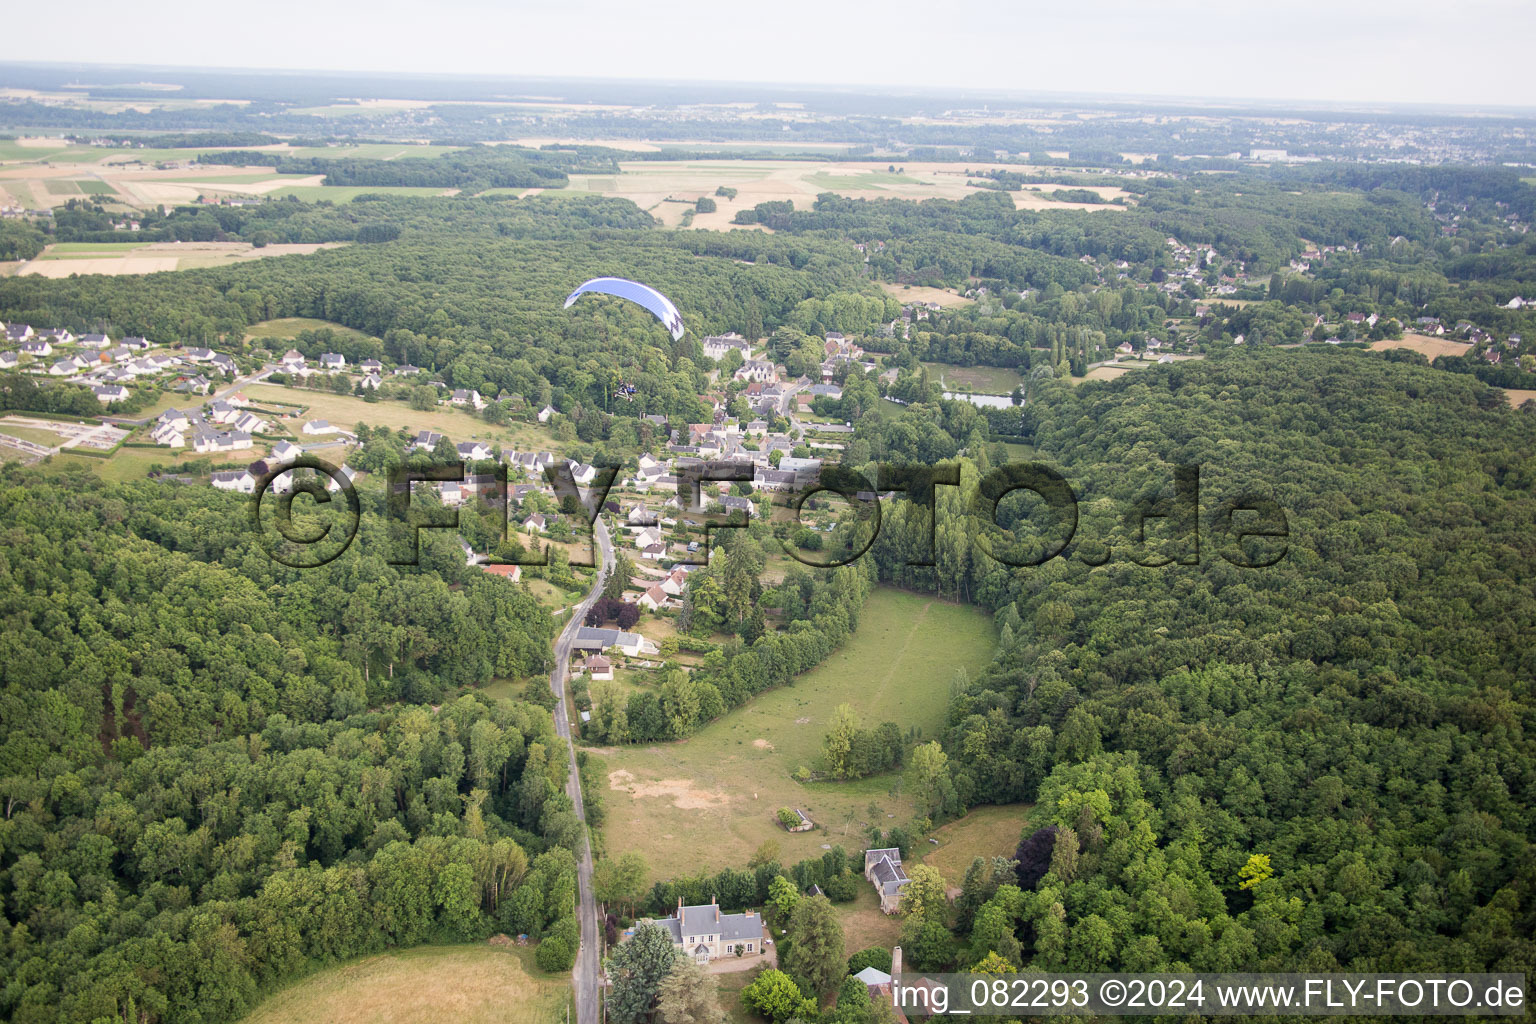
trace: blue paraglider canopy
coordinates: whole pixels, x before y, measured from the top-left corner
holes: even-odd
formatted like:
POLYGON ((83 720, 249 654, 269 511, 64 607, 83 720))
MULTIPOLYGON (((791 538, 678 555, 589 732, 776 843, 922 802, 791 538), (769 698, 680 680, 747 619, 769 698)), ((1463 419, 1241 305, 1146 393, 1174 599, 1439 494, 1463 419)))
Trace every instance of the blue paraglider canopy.
POLYGON ((666 327, 674 340, 680 340, 685 330, 681 315, 673 303, 653 287, 631 280, 612 277, 602 277, 587 281, 570 294, 563 306, 568 309, 584 293, 603 293, 626 299, 642 306, 658 318, 666 327))

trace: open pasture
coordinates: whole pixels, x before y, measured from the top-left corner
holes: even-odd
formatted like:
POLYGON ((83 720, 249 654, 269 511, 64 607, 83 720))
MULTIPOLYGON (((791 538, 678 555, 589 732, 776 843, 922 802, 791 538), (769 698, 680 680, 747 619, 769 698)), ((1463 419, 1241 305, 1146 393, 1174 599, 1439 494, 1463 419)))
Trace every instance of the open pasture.
POLYGON ((428 946, 367 957, 321 971, 266 999, 243 1024, 296 1024, 323 1021, 333 1024, 559 1024, 565 1020, 571 984, 568 975, 548 976, 533 965, 532 947, 499 948, 487 946, 428 946))
POLYGON ((960 667, 975 673, 989 657, 996 638, 991 621, 977 610, 898 590, 879 588, 868 598, 856 634, 821 664, 786 686, 765 692, 684 740, 676 743, 608 749, 607 847, 640 851, 658 878, 672 875, 679 854, 687 850, 689 869, 704 871, 745 865, 759 844, 770 838, 779 843, 785 863, 821 854, 823 844, 859 845, 868 823, 890 826, 910 820, 914 807, 895 774, 848 782, 799 783, 791 776, 798 766, 816 762, 832 712, 840 703, 851 703, 866 728, 890 720, 934 739, 942 728, 952 679, 960 667), (785 805, 800 807, 824 828, 803 833, 787 834, 773 819, 774 811, 785 805))

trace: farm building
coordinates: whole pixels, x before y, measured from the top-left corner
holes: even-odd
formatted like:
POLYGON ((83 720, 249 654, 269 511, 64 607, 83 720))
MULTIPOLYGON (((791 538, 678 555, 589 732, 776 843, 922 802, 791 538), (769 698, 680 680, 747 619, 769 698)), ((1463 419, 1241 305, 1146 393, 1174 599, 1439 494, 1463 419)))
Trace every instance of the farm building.
POLYGON ((903 890, 909 881, 901 862, 900 850, 895 848, 866 850, 864 875, 874 885, 880 900, 880 908, 886 915, 898 911, 903 890))

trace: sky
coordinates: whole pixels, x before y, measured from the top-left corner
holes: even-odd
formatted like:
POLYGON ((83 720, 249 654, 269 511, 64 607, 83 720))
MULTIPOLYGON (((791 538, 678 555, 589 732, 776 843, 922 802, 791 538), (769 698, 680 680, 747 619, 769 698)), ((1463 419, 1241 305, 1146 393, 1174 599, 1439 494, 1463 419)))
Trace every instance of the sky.
POLYGON ((536 4, 487 0, 270 0, 240 5, 193 0, 140 0, 126 17, 121 0, 71 0, 66 4, 17 4, 5 16, 8 37, 53 40, 57 60, 187 66, 792 83, 895 88, 1361 102, 1536 107, 1536 76, 1530 72, 1536 7, 1534 0, 1103 0, 1088 4, 1018 0, 989 7, 910 0, 852 3, 835 0, 778 0, 757 4, 702 3, 697 0, 544 0, 536 4))

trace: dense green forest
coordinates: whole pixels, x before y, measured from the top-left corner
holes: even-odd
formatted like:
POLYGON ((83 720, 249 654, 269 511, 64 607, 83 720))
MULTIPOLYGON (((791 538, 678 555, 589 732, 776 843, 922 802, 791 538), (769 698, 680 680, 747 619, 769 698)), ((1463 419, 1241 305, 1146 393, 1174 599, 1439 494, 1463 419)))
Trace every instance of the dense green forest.
MULTIPOLYGON (((1071 481, 1081 518, 1063 558, 1012 570, 977 550, 980 522, 963 492, 989 469, 986 444, 965 460, 966 489, 940 489, 934 570, 906 567, 920 550, 928 512, 899 502, 874 549, 882 578, 970 598, 994 610, 1004 639, 996 661, 952 699, 943 766, 929 778, 930 812, 947 816, 975 803, 1037 801, 1035 849, 1021 845, 1017 881, 977 869, 972 906, 986 906, 987 928, 948 938, 907 922, 920 968, 972 964, 994 951, 1016 965, 1093 970, 1233 969, 1522 970, 1536 962, 1532 798, 1536 777, 1529 635, 1536 626, 1533 465, 1536 420, 1472 378, 1355 352, 1241 354, 1072 389, 1053 381, 1031 416, 1036 453, 1071 481), (1221 527, 1221 502, 1255 495, 1279 503, 1288 537, 1236 541, 1221 527), (1169 525, 1141 542, 1131 511, 1174 496, 1173 464, 1201 466, 1198 517, 1162 507, 1169 525)), ((940 410, 915 405, 898 418, 860 425, 875 459, 931 460, 906 420, 942 430, 940 410)), ((1056 538, 1063 531, 1035 499, 1003 501, 997 520, 1023 537, 1056 538)))
POLYGON ((549 616, 521 587, 465 569, 456 549, 424 548, 422 569, 394 568, 360 542, 322 573, 285 569, 258 548, 245 500, 221 492, 149 483, 108 486, 87 473, 8 469, 0 479, 0 615, 7 624, 0 642, 0 795, 6 919, 0 938, 0 1016, 13 1021, 170 1020, 231 1021, 242 1016, 262 993, 313 967, 393 945, 482 938, 493 930, 547 935, 554 963, 574 955, 575 846, 582 829, 564 793, 567 757, 542 706, 452 693, 460 687, 543 672, 553 627, 549 616))

